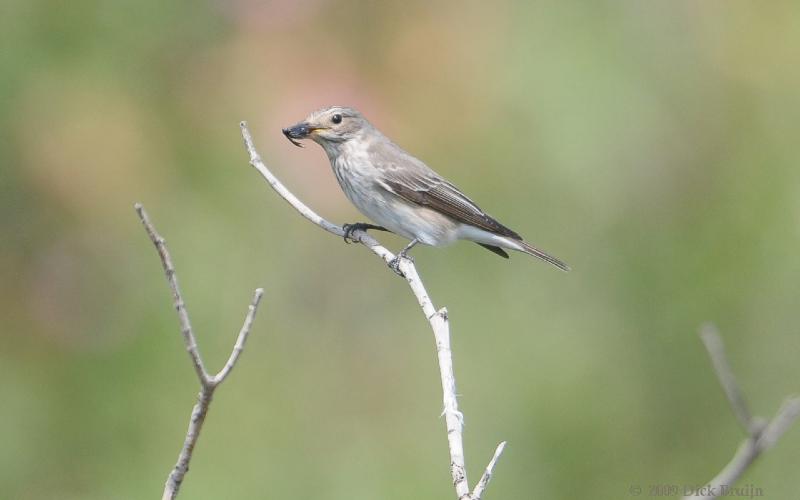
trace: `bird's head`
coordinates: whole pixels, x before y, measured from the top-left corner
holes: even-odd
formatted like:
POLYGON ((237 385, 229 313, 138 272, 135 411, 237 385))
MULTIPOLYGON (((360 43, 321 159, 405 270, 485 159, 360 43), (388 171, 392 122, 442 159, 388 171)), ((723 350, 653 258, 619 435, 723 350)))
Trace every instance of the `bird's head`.
POLYGON ((332 106, 312 112, 304 121, 283 129, 282 131, 289 141, 297 146, 303 147, 299 140, 310 139, 320 144, 327 150, 327 146, 333 146, 342 143, 359 136, 365 129, 370 128, 369 124, 357 110, 351 108, 336 106, 332 106))

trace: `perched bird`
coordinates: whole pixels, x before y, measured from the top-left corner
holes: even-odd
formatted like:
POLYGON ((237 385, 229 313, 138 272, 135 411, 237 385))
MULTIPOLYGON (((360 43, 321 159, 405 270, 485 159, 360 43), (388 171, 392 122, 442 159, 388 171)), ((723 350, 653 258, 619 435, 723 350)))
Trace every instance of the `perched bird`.
POLYGON ((418 243, 434 246, 443 246, 458 240, 472 241, 505 258, 509 256, 503 249, 516 250, 539 258, 565 271, 570 269, 567 264, 525 242, 522 237, 487 214, 457 188, 426 165, 391 141, 353 108, 334 106, 312 112, 304 121, 283 129, 283 134, 294 144, 301 147, 300 139, 310 139, 319 144, 326 152, 337 180, 347 197, 361 212, 380 226, 365 223, 345 224, 345 242, 355 230, 375 229, 389 231, 411 240, 399 253, 390 266, 398 274, 399 259, 407 257, 407 252, 418 243))

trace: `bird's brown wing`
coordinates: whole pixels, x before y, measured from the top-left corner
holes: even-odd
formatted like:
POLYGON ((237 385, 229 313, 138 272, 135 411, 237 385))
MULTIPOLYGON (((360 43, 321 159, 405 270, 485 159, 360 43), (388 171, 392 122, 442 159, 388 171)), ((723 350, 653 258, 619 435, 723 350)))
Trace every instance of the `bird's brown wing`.
POLYGON ((522 239, 518 234, 500 223, 480 209, 477 205, 452 184, 434 175, 414 175, 413 170, 410 176, 408 172, 398 173, 383 179, 381 183, 386 185, 390 191, 407 201, 430 208, 450 217, 458 222, 471 225, 495 234, 516 239, 522 239))
MULTIPOLYGON (((395 144, 381 136, 383 140, 373 142, 368 149, 372 166, 374 167, 377 175, 374 180, 377 186, 411 203, 430 208, 448 216, 458 222, 476 227, 494 234, 520 241, 521 251, 544 260, 566 271, 570 270, 568 265, 523 241, 520 235, 503 225, 480 209, 477 205, 452 184, 444 179, 422 162, 404 151, 395 144)), ((483 247, 507 259, 509 255, 500 247, 478 243, 483 247)))
POLYGON ((487 214, 457 188, 423 163, 386 138, 373 142, 369 147, 370 158, 375 169, 380 174, 377 183, 387 190, 409 202, 430 208, 448 216, 458 222, 474 226, 495 234, 520 240, 522 239, 517 233, 506 227, 487 214))

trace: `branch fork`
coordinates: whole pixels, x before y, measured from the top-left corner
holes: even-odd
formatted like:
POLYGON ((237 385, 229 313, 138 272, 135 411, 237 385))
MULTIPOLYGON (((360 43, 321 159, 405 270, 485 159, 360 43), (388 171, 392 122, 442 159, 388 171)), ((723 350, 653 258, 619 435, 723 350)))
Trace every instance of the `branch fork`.
POLYGON ((743 394, 728 363, 721 338, 716 328, 710 324, 701 327, 700 336, 707 350, 714 369, 733 412, 746 436, 731 460, 705 487, 697 489, 697 493, 685 496, 684 500, 695 499, 710 500, 724 495, 762 453, 770 449, 800 416, 800 396, 787 397, 774 417, 769 421, 761 417, 755 417, 751 414, 743 394))
POLYGON ((174 306, 177 312, 185 345, 201 386, 196 403, 193 408, 186 436, 176 464, 168 476, 161 500, 172 500, 177 497, 180 487, 188 470, 195 446, 200 435, 215 390, 230 374, 242 353, 263 294, 263 288, 256 289, 231 354, 222 369, 215 374, 209 373, 204 365, 189 318, 185 303, 179 288, 177 277, 172 260, 164 239, 157 232, 141 203, 135 203, 135 209, 150 239, 158 252, 164 272, 173 296, 174 306))

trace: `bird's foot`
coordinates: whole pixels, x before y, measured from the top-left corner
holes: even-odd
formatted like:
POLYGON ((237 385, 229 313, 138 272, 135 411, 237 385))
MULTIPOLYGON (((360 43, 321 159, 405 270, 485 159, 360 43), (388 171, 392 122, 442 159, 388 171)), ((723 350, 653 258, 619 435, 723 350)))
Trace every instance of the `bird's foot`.
POLYGON ((391 260, 388 264, 389 266, 395 273, 404 278, 406 277, 405 275, 399 268, 402 259, 406 259, 413 264, 415 259, 407 255, 412 248, 419 243, 419 239, 415 238, 398 253, 395 258, 391 260))
POLYGON ((404 252, 400 252, 397 256, 388 263, 388 267, 396 274, 404 279, 406 276, 400 269, 400 264, 402 259, 408 260, 409 262, 414 263, 414 258, 408 255, 404 252))
POLYGON ((349 243, 357 241, 356 239, 352 237, 352 233, 359 230, 361 231, 365 231, 369 229, 372 229, 384 231, 388 231, 385 227, 379 226, 367 223, 353 223, 351 224, 344 224, 342 228, 344 232, 343 238, 345 243, 349 243))

